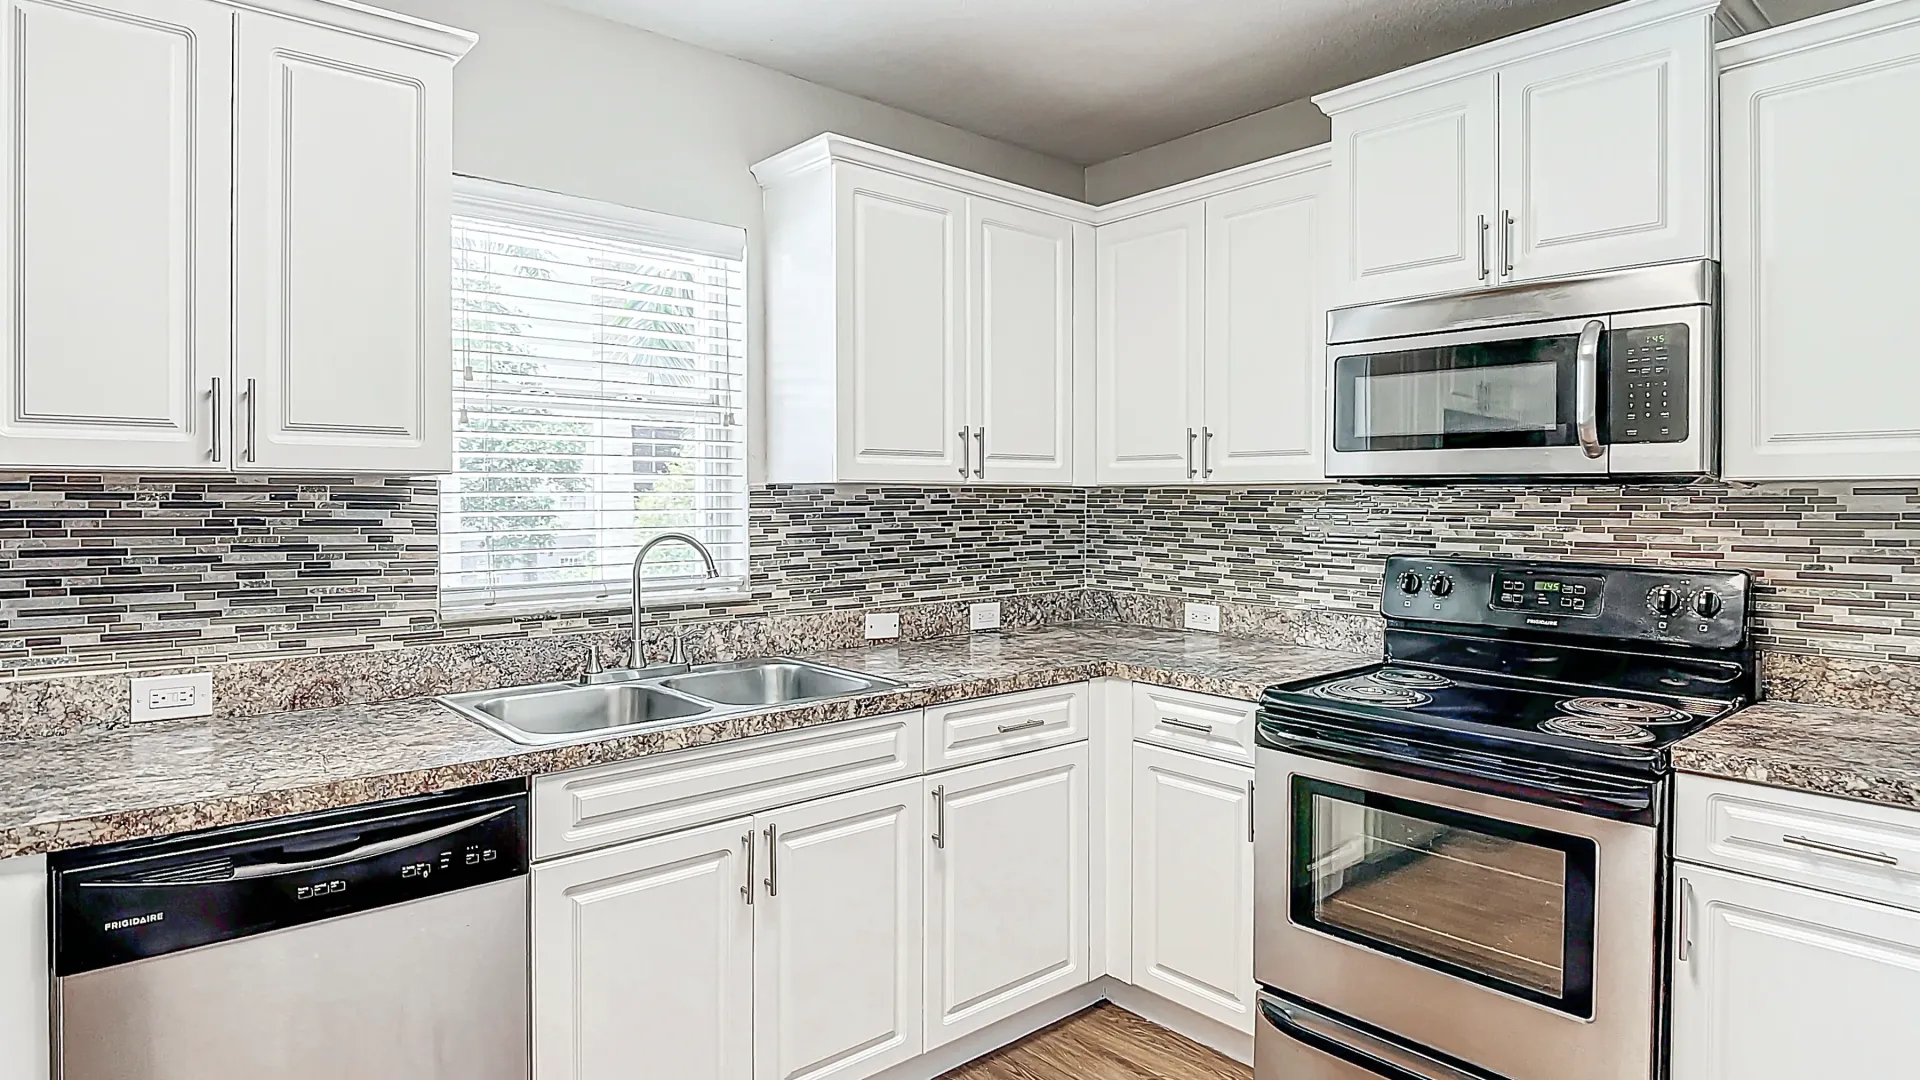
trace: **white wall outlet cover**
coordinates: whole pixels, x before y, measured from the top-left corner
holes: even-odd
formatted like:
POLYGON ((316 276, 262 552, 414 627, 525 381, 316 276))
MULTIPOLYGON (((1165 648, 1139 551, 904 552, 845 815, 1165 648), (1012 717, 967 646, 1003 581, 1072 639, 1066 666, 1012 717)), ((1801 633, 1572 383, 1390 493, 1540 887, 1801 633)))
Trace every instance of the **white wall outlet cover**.
POLYGON ((1001 626, 1001 604, 997 601, 971 604, 969 610, 969 628, 976 631, 996 629, 1001 626))
POLYGON ((155 720, 208 716, 213 713, 213 692, 210 672, 196 672, 176 675, 140 677, 131 680, 131 719, 137 722, 155 720))
POLYGON ((878 613, 865 615, 865 637, 869 640, 877 640, 897 638, 900 632, 900 615, 896 613, 878 613))
POLYGON ((1187 630, 1219 633, 1221 624, 1219 606, 1211 604, 1185 603, 1184 608, 1184 625, 1187 630))

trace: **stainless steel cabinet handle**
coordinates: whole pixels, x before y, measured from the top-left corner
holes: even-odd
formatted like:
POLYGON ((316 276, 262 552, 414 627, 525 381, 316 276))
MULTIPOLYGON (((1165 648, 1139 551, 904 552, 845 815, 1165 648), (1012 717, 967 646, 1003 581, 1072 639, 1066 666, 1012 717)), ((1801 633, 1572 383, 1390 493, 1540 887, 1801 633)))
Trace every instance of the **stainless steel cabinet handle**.
POLYGON ((937 849, 944 849, 946 845, 945 829, 945 792, 944 785, 939 785, 932 790, 931 795, 935 805, 936 817, 935 831, 930 835, 937 849))
POLYGON ((1484 281, 1490 277, 1491 272, 1487 249, 1489 225, 1486 215, 1478 215, 1477 245, 1478 263, 1479 271, 1478 276, 1479 280, 1484 281))
POLYGON ((222 443, 220 413, 222 381, 220 377, 216 376, 211 379, 210 402, 210 423, 211 437, 210 460, 219 463, 222 459, 222 443))
POLYGON ((1783 835, 1782 840, 1787 844, 1821 852, 1890 866, 1898 866, 1900 861, 1897 857, 1884 852, 1860 849, 1831 844, 1798 835, 1783 835))
POLYGON ((765 829, 768 857, 768 874, 764 882, 769 898, 777 896, 777 826, 770 825, 765 829))
POLYGON ((1588 322, 1583 328, 1578 340, 1576 359, 1576 418, 1577 436, 1586 457, 1596 459, 1604 455, 1605 449, 1600 442, 1597 428, 1598 410, 1598 354, 1602 337, 1607 328, 1606 322, 1596 319, 1588 322))
POLYGON ((245 448, 245 460, 250 464, 256 462, 256 420, 257 384, 255 378, 247 378, 245 391, 247 420, 246 424, 247 434, 245 448))
POLYGON ((1501 259, 1503 267, 1503 276, 1510 278, 1514 275, 1513 230, 1515 220, 1509 211, 1503 209, 1501 213, 1502 218, 1501 233, 1501 259))
POLYGON ((1197 434, 1194 428, 1188 427, 1186 431, 1186 474, 1189 479, 1194 478, 1197 472, 1194 463, 1194 451, 1197 434))
POLYGON ((1010 733, 1039 727, 1045 724, 1044 718, 1033 718, 1018 722, 998 725, 998 733, 1010 733))
POLYGON ((745 871, 745 882, 740 889, 749 908, 754 904, 755 849, 753 832, 750 830, 740 838, 746 854, 745 871))
POLYGON ((1682 876, 1679 880, 1680 897, 1679 902, 1677 944, 1677 959, 1681 962, 1688 962, 1692 951, 1692 923, 1691 912, 1693 905, 1693 893, 1691 883, 1682 876))
POLYGON ((1255 816, 1254 807, 1256 787, 1254 781, 1249 781, 1247 791, 1248 814, 1247 827, 1247 839, 1250 844, 1255 842, 1255 816))
POLYGON ((1201 472, 1202 478, 1209 478, 1214 470, 1210 463, 1210 449, 1214 434, 1210 427, 1203 427, 1201 445, 1201 472))
POLYGON ((1212 734, 1212 726, 1163 717, 1160 722, 1166 726, 1178 729, 1190 731, 1202 734, 1212 734))
POLYGON ((983 427, 975 429, 976 449, 974 469, 976 478, 984 479, 984 464, 986 459, 984 442, 985 438, 985 428, 983 427))
POLYGON ((971 474, 970 457, 971 446, 970 437, 970 427, 963 427, 957 433, 962 454, 962 458, 958 473, 963 479, 971 474))

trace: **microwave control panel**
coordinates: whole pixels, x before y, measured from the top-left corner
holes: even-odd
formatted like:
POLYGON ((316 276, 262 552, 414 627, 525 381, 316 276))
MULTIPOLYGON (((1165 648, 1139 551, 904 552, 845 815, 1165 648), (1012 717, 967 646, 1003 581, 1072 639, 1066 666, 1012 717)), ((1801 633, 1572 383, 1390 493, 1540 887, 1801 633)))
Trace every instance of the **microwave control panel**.
POLYGON ((1678 324, 1624 328, 1611 331, 1608 343, 1608 376, 1605 442, 1613 444, 1685 442, 1689 436, 1689 326, 1678 324))

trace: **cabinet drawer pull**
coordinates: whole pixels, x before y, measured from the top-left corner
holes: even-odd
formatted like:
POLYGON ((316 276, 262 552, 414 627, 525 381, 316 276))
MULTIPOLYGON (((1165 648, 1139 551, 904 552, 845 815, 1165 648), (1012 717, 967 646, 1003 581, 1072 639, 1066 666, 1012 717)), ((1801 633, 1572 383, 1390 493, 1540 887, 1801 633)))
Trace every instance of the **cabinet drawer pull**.
POLYGON ((1163 717, 1160 722, 1168 727, 1211 736, 1213 728, 1207 725, 1163 717))
POLYGON ((765 831, 768 854, 768 875, 764 882, 769 898, 777 896, 777 826, 769 825, 765 831))
POLYGON ((747 906, 753 906, 755 886, 754 880, 755 868, 755 849, 753 832, 750 830, 740 838, 746 853, 745 870, 745 884, 742 885, 741 890, 747 906))
POLYGON ((946 813, 944 784, 934 788, 930 794, 934 802, 936 814, 935 830, 930 837, 938 850, 946 847, 945 828, 946 813))
POLYGON ((211 417, 210 422, 211 441, 210 460, 216 463, 222 461, 222 446, 220 414, 222 381, 220 377, 216 376, 211 379, 210 404, 211 417))
POLYGON ((1782 839, 1786 844, 1834 855, 1862 860, 1888 866, 1899 866, 1899 858, 1886 853, 1831 844, 1798 835, 1785 835, 1782 839))
POLYGON ((998 725, 997 731, 1003 734, 1011 733, 1043 726, 1046 721, 1042 718, 1037 717, 1022 721, 998 725))

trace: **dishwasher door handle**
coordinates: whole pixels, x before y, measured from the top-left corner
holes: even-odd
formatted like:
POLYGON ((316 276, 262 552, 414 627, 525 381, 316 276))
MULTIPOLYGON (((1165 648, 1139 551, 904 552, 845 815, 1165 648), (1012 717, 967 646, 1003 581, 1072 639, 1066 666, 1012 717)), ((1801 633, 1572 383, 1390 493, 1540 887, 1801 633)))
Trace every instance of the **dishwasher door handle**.
MULTIPOLYGON (((361 845, 344 852, 310 860, 259 863, 239 866, 219 881, 239 881, 252 880, 339 866, 387 854, 453 834, 513 812, 511 808, 501 808, 451 823, 376 842, 361 845)), ((164 887, 168 885, 206 885, 209 881, 185 879, 179 881, 111 879, 79 882, 81 888, 139 887, 144 888, 164 887)))

